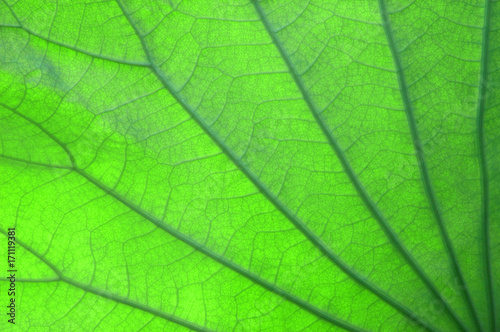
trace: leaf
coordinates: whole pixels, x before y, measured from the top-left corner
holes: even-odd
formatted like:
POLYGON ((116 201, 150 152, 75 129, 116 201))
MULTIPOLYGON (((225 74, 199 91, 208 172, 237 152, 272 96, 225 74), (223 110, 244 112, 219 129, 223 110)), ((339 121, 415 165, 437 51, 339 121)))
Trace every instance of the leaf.
MULTIPOLYGON (((2 328, 18 330, 148 330, 391 331, 494 331, 499 328, 500 222, 499 48, 498 3, 490 0, 461 2, 388 0, 338 1, 67 1, 4 0, 0 5, 0 139, 0 231, 7 237, 8 228, 16 228, 16 325, 10 324, 4 314, 2 328)), ((5 305, 10 300, 2 289, 5 305)))

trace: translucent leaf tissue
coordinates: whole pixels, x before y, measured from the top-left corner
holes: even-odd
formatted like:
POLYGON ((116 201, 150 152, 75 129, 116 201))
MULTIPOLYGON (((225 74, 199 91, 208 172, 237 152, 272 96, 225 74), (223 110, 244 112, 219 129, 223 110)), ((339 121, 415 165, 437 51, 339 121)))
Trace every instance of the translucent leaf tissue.
POLYGON ((485 0, 1 0, 0 5, 0 267, 1 331, 330 331, 500 331, 500 1, 485 0))

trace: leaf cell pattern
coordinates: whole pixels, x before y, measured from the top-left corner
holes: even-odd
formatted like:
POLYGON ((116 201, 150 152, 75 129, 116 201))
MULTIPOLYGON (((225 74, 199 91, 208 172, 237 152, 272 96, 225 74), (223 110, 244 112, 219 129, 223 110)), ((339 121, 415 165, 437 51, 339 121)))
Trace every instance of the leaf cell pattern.
POLYGON ((0 232, 7 237, 7 228, 16 226, 18 266, 18 320, 15 327, 2 320, 3 328, 16 330, 231 331, 493 331, 499 330, 500 246, 500 89, 500 26, 498 1, 357 0, 262 1, 256 0, 105 0, 55 1, 1 0, 0 5, 0 232))

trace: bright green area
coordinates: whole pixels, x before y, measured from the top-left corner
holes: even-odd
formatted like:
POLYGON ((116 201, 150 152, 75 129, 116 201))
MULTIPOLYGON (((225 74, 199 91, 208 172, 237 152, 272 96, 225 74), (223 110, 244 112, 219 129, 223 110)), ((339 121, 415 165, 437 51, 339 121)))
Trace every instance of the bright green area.
MULTIPOLYGON (((487 0, 236 1, 232 0, 137 1, 1 0, 0 11, 0 232, 15 226, 17 238, 16 326, 11 326, 2 310, 0 330, 39 331, 173 331, 190 329, 205 331, 498 331, 500 312, 500 23, 500 3, 487 0)), ((7 277, 7 239, 2 235, 0 274, 7 277)), ((8 305, 8 282, 2 276, 0 306, 8 305)))

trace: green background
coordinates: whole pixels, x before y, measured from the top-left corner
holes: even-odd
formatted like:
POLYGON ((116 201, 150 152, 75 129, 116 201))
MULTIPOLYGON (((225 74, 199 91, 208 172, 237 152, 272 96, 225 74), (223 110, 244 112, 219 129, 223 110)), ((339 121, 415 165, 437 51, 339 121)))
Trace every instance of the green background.
MULTIPOLYGON (((31 331, 174 331, 187 329, 229 331, 498 331, 500 259, 500 52, 500 4, 492 1, 396 0, 156 1, 1 0, 0 9, 0 232, 15 226, 17 239, 16 326, 11 326, 2 310, 0 329, 31 331)), ((1 307, 8 304, 6 277, 1 278, 1 307)), ((7 237, 0 246, 6 255, 7 237)), ((0 263, 7 270, 6 257, 0 263)))

